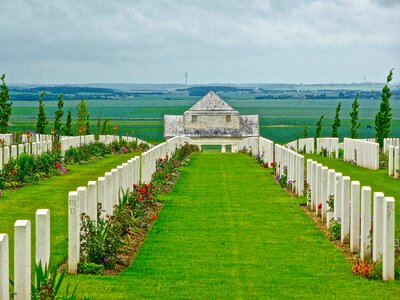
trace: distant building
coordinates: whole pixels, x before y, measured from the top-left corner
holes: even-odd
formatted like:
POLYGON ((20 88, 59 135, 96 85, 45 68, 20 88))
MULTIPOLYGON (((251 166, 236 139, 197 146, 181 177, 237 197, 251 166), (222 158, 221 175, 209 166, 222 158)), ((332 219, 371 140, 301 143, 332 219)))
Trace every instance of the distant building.
POLYGON ((221 99, 218 95, 211 91, 186 112, 182 115, 164 115, 164 138, 170 138, 176 136, 186 136, 191 138, 200 145, 219 144, 223 146, 231 144, 233 149, 242 138, 259 136, 259 120, 258 115, 241 115, 229 105, 221 99))

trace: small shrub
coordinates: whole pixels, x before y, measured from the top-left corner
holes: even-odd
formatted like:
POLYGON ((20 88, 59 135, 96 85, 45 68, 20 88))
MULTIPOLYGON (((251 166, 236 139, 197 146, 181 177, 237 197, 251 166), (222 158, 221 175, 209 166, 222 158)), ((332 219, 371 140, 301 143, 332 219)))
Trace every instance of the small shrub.
POLYGON ((341 236, 341 223, 337 220, 332 220, 330 225, 330 229, 331 240, 339 240, 341 236))
POLYGON ((387 152, 384 152, 379 154, 379 165, 380 169, 387 169, 388 167, 388 163, 389 157, 387 152))
POLYGON ((334 212, 334 195, 329 195, 327 202, 326 200, 328 207, 328 211, 330 212, 334 212))
POLYGON ((80 262, 78 265, 78 273, 81 274, 87 274, 98 275, 102 275, 104 271, 104 266, 102 265, 97 264, 93 263, 84 263, 80 262))
POLYGON ((354 264, 352 268, 352 274, 364 277, 368 279, 377 279, 381 278, 382 270, 382 263, 380 262, 368 261, 363 262, 363 261, 357 259, 354 264))

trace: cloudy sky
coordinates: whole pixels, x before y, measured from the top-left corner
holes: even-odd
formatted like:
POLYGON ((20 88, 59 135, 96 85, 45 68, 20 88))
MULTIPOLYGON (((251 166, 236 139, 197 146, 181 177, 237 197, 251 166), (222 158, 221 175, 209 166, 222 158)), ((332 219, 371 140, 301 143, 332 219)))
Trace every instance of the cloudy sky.
POLYGON ((186 70, 189 76, 189 83, 226 83, 271 82, 306 83, 355 82, 368 81, 383 82, 390 68, 394 68, 395 82, 400 82, 400 0, 333 0, 329 1, 295 0, 142 0, 90 0, 0 0, 0 73, 6 73, 8 82, 27 83, 183 83, 186 70))

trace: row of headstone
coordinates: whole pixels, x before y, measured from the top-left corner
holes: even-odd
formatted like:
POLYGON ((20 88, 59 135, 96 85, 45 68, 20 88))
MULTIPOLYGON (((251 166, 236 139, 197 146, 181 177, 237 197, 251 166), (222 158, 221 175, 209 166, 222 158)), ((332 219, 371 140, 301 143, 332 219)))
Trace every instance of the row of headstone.
POLYGON ((344 161, 347 162, 353 163, 357 165, 368 169, 375 170, 379 170, 379 144, 374 142, 364 140, 356 139, 344 138, 344 161))
POLYGON ((264 164, 268 164, 269 168, 270 166, 271 168, 274 161, 274 145, 273 141, 267 139, 262 137, 259 137, 259 153, 260 157, 264 163, 264 164))
MULTIPOLYGON (((17 220, 14 225, 14 299, 31 299, 31 274, 32 270, 31 261, 31 220, 17 220)), ((35 253, 35 263, 42 265, 43 270, 48 266, 50 259, 50 211, 47 209, 38 209, 36 212, 36 222, 35 226, 36 230, 35 253)), ((10 299, 9 287, 9 280, 10 276, 9 271, 9 240, 7 234, 0 234, 0 300, 6 300, 10 299)))
POLYGON ((83 135, 79 136, 61 136, 60 139, 61 150, 62 154, 64 154, 66 150, 70 149, 71 148, 76 148, 82 146, 80 145, 89 144, 95 142, 95 136, 93 135, 83 135))
POLYGON ((396 178, 400 178, 400 146, 395 147, 389 144, 388 149, 388 175, 393 177, 396 178))
POLYGON ((248 137, 243 139, 238 143, 237 148, 238 151, 243 151, 245 150, 252 153, 253 156, 257 156, 259 153, 259 137, 248 137))
POLYGON ((101 204, 103 213, 103 217, 113 215, 115 205, 119 204, 119 197, 123 189, 124 193, 128 188, 131 189, 133 184, 144 183, 150 183, 152 174, 155 172, 156 161, 167 156, 171 156, 174 151, 186 143, 190 143, 191 139, 186 137, 175 137, 157 146, 142 154, 141 158, 138 156, 129 160, 117 168, 105 173, 104 177, 99 177, 97 181, 89 181, 87 186, 83 187, 79 187, 76 191, 72 191, 68 195, 68 274, 77 274, 77 267, 80 256, 80 228, 81 222, 80 217, 83 212, 90 217, 90 219, 96 222, 97 210, 97 205, 101 204))
POLYGON ((317 154, 321 154, 323 151, 323 150, 327 151, 328 157, 330 157, 330 156, 333 152, 336 158, 340 157, 339 156, 339 138, 317 138, 316 141, 316 152, 317 154))
POLYGON ((1 144, 5 146, 11 146, 13 143, 13 134, 11 134, 5 133, 7 134, 0 134, 0 136, 1 144))
POLYGON ((99 177, 97 181, 89 181, 86 187, 78 187, 76 191, 69 192, 68 197, 68 272, 72 274, 76 274, 80 255, 80 235, 81 221, 80 216, 84 213, 97 225, 97 213, 98 205, 101 205, 101 217, 112 216, 114 211, 114 207, 119 204, 119 200, 122 194, 132 190, 133 184, 138 184, 140 180, 140 157, 136 156, 109 172, 106 172, 103 177, 99 177))
MULTIPOLYGON (((101 142, 107 145, 108 145, 115 141, 119 141, 120 139, 120 137, 116 135, 99 135, 99 142, 101 142)), ((138 144, 146 144, 150 147, 154 146, 145 141, 135 137, 127 136, 121 136, 121 139, 126 141, 129 142, 135 142, 138 144)))
POLYGON ((370 186, 361 187, 359 181, 351 181, 350 177, 346 176, 315 161, 307 159, 307 176, 306 180, 309 188, 310 198, 307 204, 312 211, 324 221, 325 221, 328 229, 331 225, 332 219, 341 223, 341 242, 344 244, 350 244, 350 251, 353 253, 359 253, 360 257, 363 261, 368 260, 372 257, 373 261, 382 261, 383 269, 382 275, 384 280, 394 280, 394 260, 395 250, 394 246, 395 238, 394 234, 395 222, 394 218, 395 210, 395 200, 391 197, 384 197, 384 193, 376 192, 373 195, 373 211, 371 208, 371 200, 372 194, 370 186), (328 199, 333 197, 333 211, 328 205, 328 199), (371 228, 371 218, 373 218, 373 223, 371 228), (371 229, 373 233, 371 238, 371 229))
POLYGON ((40 155, 44 153, 52 151, 52 141, 44 141, 42 142, 35 142, 23 144, 13 145, 10 147, 7 146, 2 148, 0 146, 0 170, 2 170, 4 165, 8 163, 12 159, 16 159, 23 153, 35 155, 40 155))
POLYGON ((302 196, 304 189, 304 157, 296 152, 281 145, 275 143, 275 162, 277 175, 282 176, 287 172, 287 182, 289 183, 293 193, 298 196, 302 196))
POLYGON ((389 150, 389 146, 398 147, 400 147, 400 138, 385 138, 384 141, 384 152, 387 152, 389 150))

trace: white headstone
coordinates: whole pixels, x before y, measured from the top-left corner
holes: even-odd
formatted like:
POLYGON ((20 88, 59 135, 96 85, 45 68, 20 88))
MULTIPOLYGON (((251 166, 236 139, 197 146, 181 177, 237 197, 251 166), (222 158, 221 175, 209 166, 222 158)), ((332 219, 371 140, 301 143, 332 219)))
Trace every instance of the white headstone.
POLYGON ((8 300, 9 298, 9 248, 8 235, 6 234, 0 234, 0 299, 3 300, 8 300))
POLYGON ((351 217, 350 224, 351 228, 350 233, 350 251, 354 253, 359 252, 360 248, 360 181, 352 181, 351 184, 351 214, 350 212, 351 217))
POLYGON ((110 172, 106 172, 105 175, 105 194, 104 203, 105 215, 111 216, 113 213, 113 209, 112 184, 112 173, 110 172))
POLYGON ((97 224, 97 182, 95 181, 90 181, 88 182, 87 195, 87 214, 94 223, 97 224))
POLYGON ((87 188, 85 187, 78 187, 77 189, 80 205, 80 214, 84 213, 87 214, 87 188))
POLYGON ((350 197, 351 197, 350 192, 350 177, 348 176, 344 176, 343 175, 342 180, 341 206, 342 210, 341 211, 341 242, 344 243, 348 243, 349 241, 350 229, 350 197))
POLYGON ((335 180, 334 185, 335 183, 334 194, 334 219, 337 220, 341 219, 341 206, 342 182, 342 173, 337 173, 339 172, 335 173, 335 180))
POLYGON ((72 191, 74 192, 69 192, 68 197, 68 258, 68 274, 77 274, 77 266, 79 261, 80 255, 80 198, 77 191, 72 191))
POLYGON ((329 196, 328 191, 328 168, 326 167, 322 167, 322 178, 321 182, 322 196, 322 212, 321 210, 323 220, 326 220, 327 216, 327 212, 328 208, 327 201, 329 196))
POLYGON ((395 201, 393 197, 385 197, 383 205, 383 243, 382 266, 383 270, 382 274, 383 280, 395 280, 395 256, 394 251, 395 229, 395 201))
POLYGON ((377 261, 382 259, 382 251, 383 249, 382 245, 383 241, 382 237, 383 227, 383 210, 384 194, 380 192, 375 192, 373 196, 374 196, 373 203, 373 261, 377 261))
POLYGON ((17 220, 14 225, 14 291, 16 300, 23 299, 31 299, 31 222, 28 220, 17 220))
POLYGON ((118 171, 117 169, 113 169, 111 170, 112 178, 112 205, 113 207, 118 204, 119 184, 119 180, 118 171))
POLYGON ((99 177, 97 182, 98 184, 97 193, 98 197, 97 201, 98 203, 101 207, 101 213, 100 217, 103 219, 104 219, 106 214, 105 205, 105 200, 107 192, 106 191, 106 182, 105 177, 99 177))
POLYGON ((41 263, 43 269, 49 264, 50 260, 50 209, 38 209, 36 212, 36 236, 35 234, 36 240, 36 264, 41 263))
POLYGON ((363 262, 371 258, 371 228, 371 187, 362 187, 361 190, 361 239, 360 256, 363 262))

